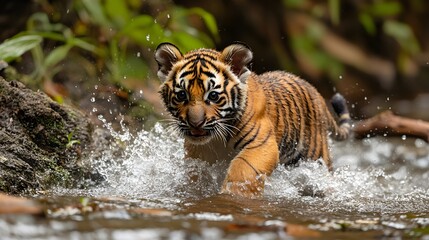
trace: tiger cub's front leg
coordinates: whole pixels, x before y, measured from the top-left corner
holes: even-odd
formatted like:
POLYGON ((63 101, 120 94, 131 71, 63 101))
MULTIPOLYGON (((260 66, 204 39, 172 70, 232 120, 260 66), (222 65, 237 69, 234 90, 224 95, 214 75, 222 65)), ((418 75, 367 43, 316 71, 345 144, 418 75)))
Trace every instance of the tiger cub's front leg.
POLYGON ((236 146, 242 148, 242 149, 235 158, 231 161, 220 193, 227 193, 249 197, 261 195, 264 188, 265 178, 270 175, 278 163, 279 159, 278 146, 276 142, 275 134, 269 119, 264 119, 259 122, 240 134, 237 139, 236 146))

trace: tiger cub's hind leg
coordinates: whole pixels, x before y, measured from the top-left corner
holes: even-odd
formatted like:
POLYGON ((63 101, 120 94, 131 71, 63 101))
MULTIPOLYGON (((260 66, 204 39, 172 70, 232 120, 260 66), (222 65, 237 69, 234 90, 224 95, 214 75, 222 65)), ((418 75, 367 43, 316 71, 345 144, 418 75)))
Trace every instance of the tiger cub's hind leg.
POLYGON ((322 140, 320 144, 321 144, 321 154, 319 158, 323 158, 322 159, 329 171, 332 171, 333 169, 331 157, 329 151, 328 140, 328 136, 327 136, 324 134, 322 134, 322 140))

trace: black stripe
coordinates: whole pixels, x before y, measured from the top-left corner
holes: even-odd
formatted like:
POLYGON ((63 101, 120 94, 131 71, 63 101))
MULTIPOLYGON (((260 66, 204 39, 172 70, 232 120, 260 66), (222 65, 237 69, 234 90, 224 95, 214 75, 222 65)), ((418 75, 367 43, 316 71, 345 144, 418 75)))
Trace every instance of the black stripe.
POLYGON ((205 74, 207 77, 211 78, 215 78, 216 77, 212 72, 206 71, 202 71, 202 74, 205 74))
POLYGON ((289 85, 292 89, 293 90, 291 93, 292 98, 291 99, 294 103, 294 105, 297 111, 297 121, 291 121, 296 124, 294 124, 295 132, 297 131, 298 135, 298 139, 295 135, 295 140, 300 141, 300 132, 301 119, 303 116, 303 114, 299 104, 300 103, 296 101, 299 100, 297 95, 296 94, 298 91, 296 87, 293 83, 290 83, 289 85), (297 125, 298 123, 299 125, 299 126, 297 125))
POLYGON ((251 162, 248 162, 245 158, 241 157, 237 157, 234 159, 240 159, 244 161, 255 171, 257 175, 258 175, 262 174, 249 163, 251 162))
POLYGON ((270 130, 265 138, 262 142, 255 146, 249 147, 246 149, 252 149, 257 148, 263 145, 267 142, 269 138, 272 134, 272 129, 270 129, 270 130))
POLYGON ((209 66, 214 69, 216 72, 219 72, 219 67, 217 66, 213 63, 209 61, 210 62, 206 62, 207 65, 211 65, 209 66))
POLYGON ((224 79, 224 86, 227 86, 229 83, 229 78, 225 72, 223 70, 222 75, 224 79))
POLYGON ((255 128, 256 124, 257 123, 255 123, 248 132, 245 133, 234 145, 234 149, 236 149, 240 144, 250 133, 255 128))
POLYGON ((345 119, 341 119, 339 120, 339 124, 342 125, 346 123, 350 123, 351 121, 351 119, 349 118, 345 119))
MULTIPOLYGON (((190 58, 188 59, 198 58, 196 59, 206 57, 211 59, 212 60, 216 60, 216 57, 212 55, 199 51, 198 52, 192 53, 186 58, 190 58)), ((216 53, 218 52, 212 51, 210 52, 212 53, 216 53)))
POLYGON ((194 72, 194 70, 189 70, 184 72, 178 77, 181 79, 187 76, 188 75, 195 73, 194 72))
POLYGON ((235 106, 236 100, 235 102, 236 97, 236 93, 237 89, 236 90, 235 85, 231 90, 230 95, 231 93, 231 98, 230 100, 232 104, 230 105, 232 105, 232 109, 234 109, 237 107, 235 106))
POLYGON ((301 92, 303 96, 303 105, 305 108, 304 118, 306 115, 308 119, 305 119, 305 125, 308 129, 304 129, 304 139, 307 144, 303 145, 307 145, 306 150, 307 158, 313 156, 317 145, 317 142, 314 141, 314 145, 312 150, 310 147, 312 141, 311 137, 313 136, 312 128, 311 125, 316 123, 310 120, 317 121, 316 119, 312 117, 308 118, 309 114, 313 115, 313 117, 314 117, 315 113, 315 109, 313 108, 309 105, 311 100, 310 96, 307 93, 307 88, 300 83, 297 84, 297 85, 301 92), (307 132, 310 131, 310 133, 307 132))
POLYGON ((261 127, 259 124, 257 131, 256 129, 256 133, 248 140, 243 144, 241 148, 244 149, 247 145, 251 143, 255 140, 259 133, 261 127))

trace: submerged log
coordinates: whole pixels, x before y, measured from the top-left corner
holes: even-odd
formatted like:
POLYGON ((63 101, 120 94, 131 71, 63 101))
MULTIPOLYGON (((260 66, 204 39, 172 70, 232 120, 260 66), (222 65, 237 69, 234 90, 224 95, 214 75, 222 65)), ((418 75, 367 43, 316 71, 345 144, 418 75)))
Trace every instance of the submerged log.
POLYGON ((43 213, 43 209, 41 205, 35 201, 28 199, 25 198, 12 196, 1 193, 0 194, 0 215, 5 214, 21 214, 42 215, 43 213))
POLYGON ((385 111, 371 118, 360 121, 356 123, 353 129, 356 138, 364 138, 368 136, 382 135, 397 136, 402 136, 402 135, 420 138, 429 143, 429 122, 398 116, 394 114, 390 111, 385 111))

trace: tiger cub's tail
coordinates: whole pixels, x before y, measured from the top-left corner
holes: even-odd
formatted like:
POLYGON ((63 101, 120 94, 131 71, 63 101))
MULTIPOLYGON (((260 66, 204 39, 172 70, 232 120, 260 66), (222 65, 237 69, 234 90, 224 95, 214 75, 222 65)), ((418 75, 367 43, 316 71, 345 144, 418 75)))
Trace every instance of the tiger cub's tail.
POLYGON ((344 98, 341 94, 337 93, 331 98, 331 103, 333 108, 339 119, 339 123, 338 125, 334 119, 332 119, 331 124, 331 130, 333 134, 332 136, 335 140, 339 141, 347 139, 350 136, 351 132, 351 118, 347 107, 345 98, 344 98))

